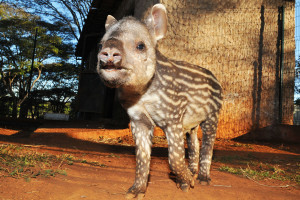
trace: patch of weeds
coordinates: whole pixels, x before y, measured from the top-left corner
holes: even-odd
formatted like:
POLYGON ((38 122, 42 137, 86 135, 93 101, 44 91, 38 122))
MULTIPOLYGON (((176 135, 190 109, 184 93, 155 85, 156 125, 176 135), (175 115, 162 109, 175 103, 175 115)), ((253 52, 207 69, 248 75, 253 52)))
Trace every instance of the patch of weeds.
POLYGON ((82 160, 77 160, 81 163, 88 164, 93 166, 106 167, 108 167, 104 164, 102 164, 96 161, 92 161, 82 160))
POLYGON ((55 169, 54 165, 55 167, 60 160, 59 158, 53 155, 42 153, 38 153, 28 148, 20 146, 14 145, 8 144, 10 145, 0 145, 0 171, 4 172, 4 175, 16 178, 23 178, 27 181, 30 181, 31 178, 36 178, 39 176, 47 177, 51 176, 55 176, 57 174, 66 174, 65 170, 55 169))
POLYGON ((67 171, 65 170, 57 170, 57 173, 61 175, 67 176, 67 171))
POLYGON ((240 143, 235 143, 230 146, 236 147, 240 147, 244 146, 240 143))
POLYGON ((88 164, 95 166, 103 167, 107 167, 107 165, 99 163, 100 162, 88 162, 88 164))
POLYGON ((124 141, 122 137, 112 138, 104 138, 103 136, 99 136, 98 140, 95 141, 97 142, 111 144, 119 144, 126 145, 126 141, 124 141))
POLYGON ((243 147, 249 149, 253 149, 252 145, 250 144, 243 144, 239 143, 235 143, 230 146, 235 147, 243 147))
POLYGON ((241 175, 252 179, 257 180, 271 179, 283 181, 292 181, 298 183, 296 184, 300 184, 300 175, 295 173, 288 173, 277 165, 273 165, 261 163, 257 164, 255 169, 254 164, 255 166, 255 162, 251 162, 246 166, 248 167, 241 168, 243 167, 236 168, 238 167, 233 167, 225 165, 223 165, 217 169, 220 171, 225 172, 226 172, 237 175, 241 175))
POLYGON ((253 160, 253 159, 257 159, 257 157, 251 153, 248 153, 247 156, 247 158, 253 160))
POLYGON ((248 149, 253 149, 253 146, 250 144, 244 144, 244 147, 248 149))
POLYGON ((249 160, 250 159, 246 157, 242 157, 238 155, 229 155, 227 156, 217 156, 213 158, 214 163, 215 162, 226 163, 244 164, 247 163, 249 160))
POLYGON ((293 177, 293 180, 296 181, 300 186, 300 175, 295 175, 297 176, 293 177))
POLYGON ((8 144, 10 145, 0 145, 0 171, 4 177, 23 178, 27 181, 29 181, 33 178, 42 177, 53 177, 59 174, 62 175, 67 175, 67 171, 61 168, 63 164, 73 165, 74 162, 81 163, 86 163, 94 166, 98 166, 105 167, 105 165, 97 162, 90 162, 83 160, 78 159, 71 155, 67 154, 57 156, 45 153, 39 153, 27 147, 14 145, 8 144))
POLYGON ((64 154, 60 156, 60 158, 62 161, 66 161, 68 165, 73 165, 74 163, 75 157, 72 155, 66 154, 64 154))
POLYGON ((107 157, 118 158, 120 158, 120 156, 112 153, 107 157))
MULTIPOLYGON (((166 144, 167 146, 167 141, 166 136, 154 136, 152 139, 153 146, 154 144, 159 145, 165 146, 166 144)), ((185 142, 186 140, 186 139, 185 137, 185 142)), ((186 135, 184 136, 186 137, 186 135)))
POLYGON ((219 171, 231 173, 231 174, 242 175, 242 171, 239 169, 228 166, 222 165, 219 169, 219 171))
POLYGON ((283 174, 286 172, 284 170, 279 167, 279 165, 272 165, 274 166, 269 166, 270 170, 272 171, 276 174, 283 174))
POLYGON ((284 150, 289 151, 290 149, 290 147, 286 146, 283 145, 285 144, 281 144, 279 147, 280 150, 284 150))
POLYGON ((99 141, 103 141, 104 140, 104 136, 99 136, 99 141))
POLYGON ((74 155, 65 154, 63 156, 62 154, 63 161, 64 159, 66 160, 68 165, 73 165, 75 163, 80 163, 87 164, 95 166, 106 167, 106 165, 95 161, 88 161, 84 159, 79 159, 73 156, 74 155))

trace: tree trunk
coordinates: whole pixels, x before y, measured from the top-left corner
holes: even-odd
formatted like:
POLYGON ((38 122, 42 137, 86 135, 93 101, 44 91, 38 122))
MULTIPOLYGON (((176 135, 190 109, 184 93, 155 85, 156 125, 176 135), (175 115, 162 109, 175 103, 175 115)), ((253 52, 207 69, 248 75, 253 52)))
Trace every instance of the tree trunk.
POLYGON ((18 107, 17 102, 17 98, 16 97, 12 97, 13 101, 13 104, 12 109, 13 107, 12 112, 12 116, 13 118, 17 118, 17 105, 18 107))
POLYGON ((28 112, 28 101, 24 101, 20 106, 19 118, 23 118, 21 119, 26 118, 27 118, 28 112))

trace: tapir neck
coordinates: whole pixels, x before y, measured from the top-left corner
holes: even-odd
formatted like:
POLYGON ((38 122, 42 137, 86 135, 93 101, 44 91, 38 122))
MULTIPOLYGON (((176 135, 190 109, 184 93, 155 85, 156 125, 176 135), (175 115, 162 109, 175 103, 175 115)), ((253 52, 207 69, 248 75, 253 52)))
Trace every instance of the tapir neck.
POLYGON ((153 76, 147 84, 143 86, 140 85, 136 87, 132 86, 128 86, 117 88, 117 92, 119 100, 121 104, 125 109, 130 107, 138 102, 141 97, 145 94, 153 82, 154 76, 153 76))
POLYGON ((125 109, 130 107, 139 101, 142 96, 146 93, 152 92, 152 90, 156 90, 159 89, 160 81, 158 77, 161 72, 160 66, 159 62, 163 61, 164 63, 168 63, 168 59, 162 55, 159 51, 156 51, 156 63, 153 67, 154 71, 154 74, 152 71, 152 75, 145 79, 144 80, 148 79, 148 80, 145 84, 131 85, 123 86, 117 89, 118 93, 118 97, 120 102, 125 109))

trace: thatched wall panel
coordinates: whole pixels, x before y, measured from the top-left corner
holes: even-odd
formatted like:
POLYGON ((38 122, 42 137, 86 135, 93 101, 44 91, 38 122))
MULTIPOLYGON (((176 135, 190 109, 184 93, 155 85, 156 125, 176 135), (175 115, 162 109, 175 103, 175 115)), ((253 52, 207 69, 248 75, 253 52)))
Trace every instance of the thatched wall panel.
MULTIPOLYGON (((221 83, 224 91, 224 101, 219 123, 218 137, 225 138, 233 138, 246 133, 253 129, 268 126, 278 122, 279 110, 279 80, 280 52, 279 11, 279 7, 285 6, 284 76, 284 82, 282 108, 282 114, 283 123, 291 124, 292 120, 293 103, 294 57, 295 43, 294 39, 295 21, 294 3, 280 0, 184 0, 177 1, 162 0, 153 0, 152 3, 161 2, 167 7, 169 24, 166 38, 158 42, 158 47, 161 52, 172 59, 183 60, 206 68, 212 71, 221 83)), ((136 7, 136 17, 143 18, 149 10, 151 2, 147 0, 144 7, 136 7)), ((136 6, 142 4, 143 0, 137 0, 136 6)))

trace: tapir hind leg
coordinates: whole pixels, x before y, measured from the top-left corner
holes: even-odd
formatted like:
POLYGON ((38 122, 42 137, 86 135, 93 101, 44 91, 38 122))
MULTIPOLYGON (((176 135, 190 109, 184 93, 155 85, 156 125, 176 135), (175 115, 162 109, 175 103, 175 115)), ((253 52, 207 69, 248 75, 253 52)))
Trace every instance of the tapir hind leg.
POLYGON ((215 113, 211 113, 205 121, 201 123, 201 128, 203 133, 202 144, 200 154, 200 168, 198 176, 198 180, 199 179, 201 184, 209 184, 211 180, 210 175, 210 170, 212 158, 214 142, 215 142, 217 126, 218 122, 218 115, 215 113))
POLYGON ((166 134, 168 142, 169 160, 169 164, 172 171, 176 176, 178 186, 184 191, 188 191, 190 187, 194 187, 194 180, 193 180, 191 172, 187 167, 185 163, 185 154, 184 139, 184 135, 182 131, 182 127, 181 126, 177 124, 178 125, 172 125, 168 127, 164 130, 166 134))
POLYGON ((194 128, 186 135, 187 139, 188 150, 189 160, 189 168, 192 173, 193 176, 197 175, 198 171, 199 159, 199 149, 200 147, 198 138, 197 134, 199 126, 199 125, 194 128))

